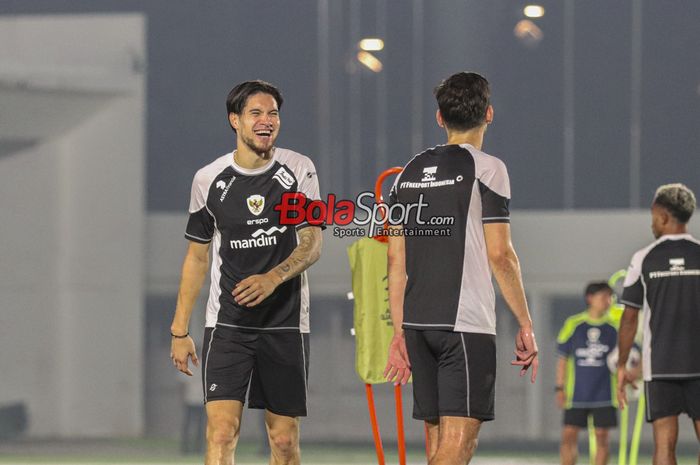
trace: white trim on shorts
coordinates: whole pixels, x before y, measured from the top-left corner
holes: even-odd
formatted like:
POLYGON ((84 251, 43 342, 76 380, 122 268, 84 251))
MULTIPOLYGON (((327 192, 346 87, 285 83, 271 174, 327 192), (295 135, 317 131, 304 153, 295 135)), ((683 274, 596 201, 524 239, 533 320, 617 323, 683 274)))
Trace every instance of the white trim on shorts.
POLYGON ((208 394, 207 373, 209 366, 208 362, 213 340, 214 333, 217 327, 214 327, 211 332, 210 339, 208 346, 207 353, 204 364, 205 365, 204 376, 204 402, 206 403, 208 400, 208 394))
POLYGON ((470 406, 470 385, 469 370, 468 359, 464 337, 464 333, 460 333, 461 340, 465 359, 466 381, 467 385, 467 417, 471 417, 470 406))
POLYGON ((645 396, 647 416, 647 420, 651 420, 651 414, 650 405, 651 403, 649 395, 649 391, 648 386, 649 386, 648 382, 645 382, 645 396))
POLYGON ((304 376, 305 396, 305 404, 307 404, 308 400, 308 389, 307 380, 306 361, 304 341, 304 334, 300 332, 301 342, 302 359, 304 376))

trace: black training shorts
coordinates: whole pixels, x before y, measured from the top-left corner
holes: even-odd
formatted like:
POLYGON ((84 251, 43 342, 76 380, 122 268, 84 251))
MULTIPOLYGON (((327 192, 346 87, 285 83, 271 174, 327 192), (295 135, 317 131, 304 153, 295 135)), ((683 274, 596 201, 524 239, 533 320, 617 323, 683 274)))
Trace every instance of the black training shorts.
POLYGON ((308 335, 295 332, 248 332, 220 325, 213 328, 205 328, 202 359, 203 363, 203 375, 204 403, 217 400, 237 400, 244 403, 248 391, 249 408, 266 409, 275 414, 294 417, 307 415, 307 392, 309 349, 308 335))
POLYGON ((618 423, 617 416, 617 409, 612 406, 604 406, 606 407, 586 408, 571 408, 564 411, 563 425, 586 428, 588 424, 588 419, 589 415, 593 415, 593 423, 595 428, 612 428, 616 427, 618 423))
POLYGON ((413 417, 420 420, 437 421, 440 416, 469 417, 485 421, 494 420, 494 411, 496 360, 495 336, 488 334, 454 332, 450 331, 405 329, 405 336, 413 377, 413 388, 414 404, 413 417))
POLYGON ((677 416, 684 412, 688 414, 690 418, 696 421, 700 420, 700 379, 694 378, 695 379, 675 380, 653 380, 645 383, 646 409, 646 421, 651 422, 657 419, 669 416, 677 416))

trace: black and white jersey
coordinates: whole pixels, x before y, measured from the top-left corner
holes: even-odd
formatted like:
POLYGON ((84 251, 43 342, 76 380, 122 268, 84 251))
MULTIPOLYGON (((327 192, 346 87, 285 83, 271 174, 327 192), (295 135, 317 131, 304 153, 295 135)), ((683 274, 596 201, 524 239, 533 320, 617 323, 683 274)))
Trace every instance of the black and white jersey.
POLYGON ((643 310, 643 340, 642 361, 644 381, 700 378, 700 242, 687 233, 663 236, 648 246, 634 254, 625 279, 621 302, 628 306, 643 310))
POLYGON ((440 145, 416 155, 397 178, 391 190, 390 203, 411 204, 418 201, 421 193, 428 205, 425 209, 425 224, 420 224, 414 215, 410 215, 404 226, 405 236, 407 281, 404 306, 404 327, 414 329, 439 329, 468 332, 496 334, 495 297, 485 243, 483 224, 509 221, 510 183, 504 162, 469 145, 440 145), (432 217, 454 217, 453 225, 445 226, 430 225, 432 217), (449 235, 425 235, 421 230, 449 227, 449 235))
POLYGON ((311 199, 319 199, 319 186, 313 162, 307 157, 287 149, 275 148, 271 162, 260 169, 246 169, 236 165, 232 153, 228 153, 198 171, 194 177, 185 238, 195 242, 212 244, 211 287, 207 306, 206 327, 221 325, 245 330, 262 331, 292 331, 309 332, 309 297, 307 279, 305 273, 282 284, 263 302, 253 308, 237 305, 232 295, 233 287, 244 278, 269 271, 288 257, 298 244, 296 230, 310 225, 304 222, 295 227, 279 224, 279 213, 273 209, 285 192, 301 192, 311 199))

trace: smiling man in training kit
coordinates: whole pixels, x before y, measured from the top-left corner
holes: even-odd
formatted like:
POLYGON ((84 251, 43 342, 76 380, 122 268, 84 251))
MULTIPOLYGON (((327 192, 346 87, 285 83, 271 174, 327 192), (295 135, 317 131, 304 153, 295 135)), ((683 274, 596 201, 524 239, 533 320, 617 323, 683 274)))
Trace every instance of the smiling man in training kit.
POLYGON ((285 192, 299 192, 311 199, 319 199, 319 186, 314 165, 306 156, 274 146, 280 127, 280 110, 283 100, 278 89, 264 81, 246 81, 233 88, 226 101, 229 122, 236 135, 237 149, 217 159, 198 171, 194 178, 185 237, 190 241, 184 261, 175 314, 171 327, 172 343, 171 356, 177 369, 191 376, 188 363, 200 364, 189 331, 190 316, 209 267, 209 257, 211 253, 211 285, 207 307, 202 359, 204 398, 207 414, 207 447, 205 465, 231 465, 239 434, 243 405, 248 391, 249 408, 264 409, 271 451, 270 465, 300 464, 299 418, 307 414, 309 291, 305 272, 320 256, 322 240, 321 227, 304 222, 294 226, 282 225, 274 208, 285 192))

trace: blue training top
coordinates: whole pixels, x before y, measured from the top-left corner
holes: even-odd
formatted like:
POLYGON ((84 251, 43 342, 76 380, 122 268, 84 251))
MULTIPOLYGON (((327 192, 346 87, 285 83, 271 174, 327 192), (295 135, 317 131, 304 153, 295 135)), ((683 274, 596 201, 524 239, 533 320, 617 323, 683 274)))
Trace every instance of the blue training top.
POLYGON ((591 408, 611 406, 617 406, 616 385, 616 374, 611 373, 607 364, 607 356, 616 348, 619 323, 611 318, 609 314, 597 319, 592 318, 587 312, 582 312, 567 319, 560 332, 557 339, 557 349, 559 356, 566 358, 567 362, 565 391, 566 395, 566 408, 591 408))

